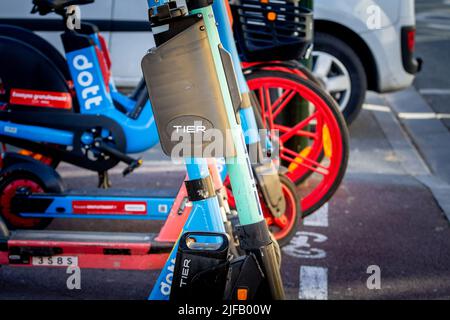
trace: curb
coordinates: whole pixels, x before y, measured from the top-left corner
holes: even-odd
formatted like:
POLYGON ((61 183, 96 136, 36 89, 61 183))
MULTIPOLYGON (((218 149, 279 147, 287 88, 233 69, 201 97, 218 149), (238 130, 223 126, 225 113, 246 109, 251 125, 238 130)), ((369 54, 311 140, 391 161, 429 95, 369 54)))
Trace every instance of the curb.
POLYGON ((412 86, 406 90, 400 92, 388 94, 383 96, 395 114, 397 118, 409 136, 434 175, 445 181, 446 183, 450 184, 450 133, 438 116, 419 93, 412 86))
POLYGON ((448 221, 450 221, 450 133, 425 101, 413 87, 401 92, 383 95, 370 95, 368 101, 374 104, 370 109, 383 131, 390 144, 400 160, 402 166, 406 172, 430 190, 437 203, 444 213, 448 221), (443 179, 443 175, 449 180, 443 179), (439 171, 439 175, 434 174, 439 171))

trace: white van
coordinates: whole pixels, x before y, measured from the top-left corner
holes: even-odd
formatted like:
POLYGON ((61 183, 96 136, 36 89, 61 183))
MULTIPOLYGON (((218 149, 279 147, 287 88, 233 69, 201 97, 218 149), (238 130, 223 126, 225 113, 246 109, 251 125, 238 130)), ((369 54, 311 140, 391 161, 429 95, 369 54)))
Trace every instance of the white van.
POLYGON ((412 84, 415 74, 421 69, 421 59, 414 59, 415 35, 415 9, 414 0, 341 0, 337 1, 323 0, 315 0, 315 46, 313 71, 324 84, 338 102, 347 120, 351 121, 356 117, 364 101, 366 89, 381 92, 386 92, 404 89, 412 84))

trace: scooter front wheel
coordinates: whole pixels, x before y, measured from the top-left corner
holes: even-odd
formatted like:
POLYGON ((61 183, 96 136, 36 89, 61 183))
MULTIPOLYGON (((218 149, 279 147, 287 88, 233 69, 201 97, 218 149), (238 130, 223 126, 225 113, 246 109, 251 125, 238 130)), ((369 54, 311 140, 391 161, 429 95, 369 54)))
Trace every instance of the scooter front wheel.
MULTIPOLYGON (((295 184, 283 174, 279 174, 280 181, 282 186, 282 190, 286 204, 286 208, 283 214, 278 217, 273 216, 271 212, 264 202, 264 198, 260 195, 260 200, 265 219, 273 236, 277 243, 277 245, 281 247, 288 244, 297 230, 302 214, 300 199, 297 193, 295 184)), ((227 189, 228 202, 231 208, 236 208, 236 204, 235 201, 228 178, 223 182, 227 189)))
POLYGON ((0 178, 0 213, 2 218, 10 230, 22 229, 31 230, 35 230, 44 229, 52 222, 53 218, 34 218, 22 217, 15 212, 13 205, 13 198, 20 189, 25 188, 33 193, 57 192, 61 190, 51 190, 44 185, 39 179, 30 173, 25 171, 18 171, 4 172, 0 178))

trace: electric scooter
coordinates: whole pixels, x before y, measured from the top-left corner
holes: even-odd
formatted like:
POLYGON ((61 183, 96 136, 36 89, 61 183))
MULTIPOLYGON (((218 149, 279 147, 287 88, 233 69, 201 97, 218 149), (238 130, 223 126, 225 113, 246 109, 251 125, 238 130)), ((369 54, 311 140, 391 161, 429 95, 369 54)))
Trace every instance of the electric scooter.
MULTIPOLYGON (((240 225, 237 229, 241 249, 245 250, 246 256, 232 260, 228 260, 228 241, 221 218, 220 208, 210 175, 210 170, 205 159, 188 157, 183 153, 190 181, 186 181, 186 189, 193 206, 192 212, 185 225, 182 236, 172 252, 152 293, 151 298, 164 299, 170 297, 175 299, 202 298, 216 299, 261 298, 284 299, 284 294, 273 242, 270 238, 268 228, 263 217, 241 129, 236 120, 223 62, 229 58, 221 48, 211 7, 207 2, 198 0, 186 1, 189 11, 173 2, 158 1, 149 1, 150 15, 156 38, 157 48, 144 57, 142 64, 163 149, 168 153, 176 144, 164 138, 168 133, 166 127, 176 131, 179 126, 186 126, 186 122, 179 123, 180 118, 187 122, 184 112, 193 118, 190 125, 197 126, 193 120, 208 121, 214 128, 224 132, 231 128, 232 147, 226 154, 227 166, 232 186, 239 191, 236 196, 240 225), (194 85, 187 88, 180 82, 167 82, 167 75, 176 75, 194 85), (195 64, 207 78, 189 74, 187 64, 195 64), (201 109, 194 103, 207 88, 213 93, 202 98, 205 103, 201 109), (182 111, 169 102, 183 103, 187 98, 189 102, 182 111), (164 87, 184 89, 169 93, 164 87), (171 279, 173 274, 169 292, 164 279, 171 279), (175 63, 181 68, 176 70, 167 67, 175 63), (159 32, 155 32, 156 27, 163 26, 159 32)), ((45 231, 26 239, 27 246, 19 249, 37 248, 43 252, 43 248, 54 249, 55 244, 45 231)), ((85 3, 90 0, 48 1, 41 1, 43 9, 63 10, 65 5, 85 3)), ((16 234, 5 235, 7 247, 16 234)), ((190 148, 195 149, 195 144, 190 144, 190 148)), ((75 53, 81 48, 73 48, 75 53)))

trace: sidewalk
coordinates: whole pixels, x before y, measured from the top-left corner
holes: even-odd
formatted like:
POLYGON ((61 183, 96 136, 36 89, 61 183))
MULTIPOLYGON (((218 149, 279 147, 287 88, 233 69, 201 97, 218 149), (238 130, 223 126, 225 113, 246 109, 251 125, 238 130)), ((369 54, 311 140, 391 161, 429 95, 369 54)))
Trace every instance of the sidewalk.
POLYGON ((416 51, 416 55, 424 60, 423 70, 417 76, 414 85, 427 103, 439 117, 446 127, 450 130, 450 103, 448 102, 450 98, 450 64, 448 64, 450 48, 450 1, 444 1, 416 0, 416 18, 417 22, 416 51))

